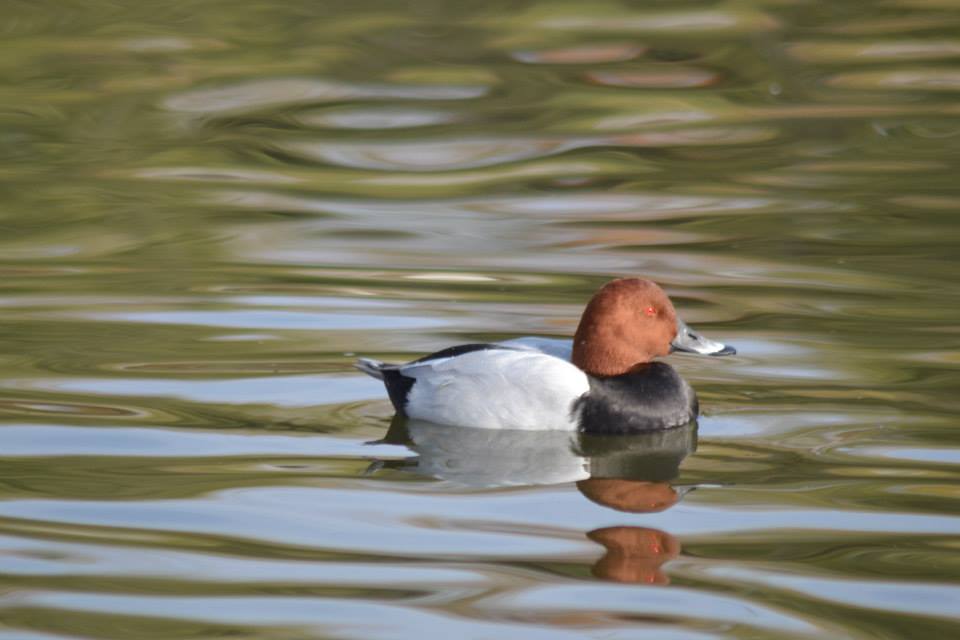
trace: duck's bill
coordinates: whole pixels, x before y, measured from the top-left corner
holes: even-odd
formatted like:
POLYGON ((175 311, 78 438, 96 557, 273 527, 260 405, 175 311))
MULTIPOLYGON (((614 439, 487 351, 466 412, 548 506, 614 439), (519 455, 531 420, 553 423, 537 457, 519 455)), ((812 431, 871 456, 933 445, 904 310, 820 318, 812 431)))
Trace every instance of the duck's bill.
POLYGON ((671 345, 673 351, 715 356, 735 355, 737 353, 734 347, 710 340, 701 335, 686 325, 682 320, 677 319, 677 334, 671 345))

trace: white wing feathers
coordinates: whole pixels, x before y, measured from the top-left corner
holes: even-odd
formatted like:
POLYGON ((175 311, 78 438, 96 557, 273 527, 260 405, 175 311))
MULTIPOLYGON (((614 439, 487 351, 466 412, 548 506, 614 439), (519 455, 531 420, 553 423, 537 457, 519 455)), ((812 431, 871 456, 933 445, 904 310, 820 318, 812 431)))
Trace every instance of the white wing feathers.
POLYGON ((411 417, 439 423, 488 428, 519 429, 577 429, 577 418, 572 411, 572 403, 589 390, 589 382, 586 375, 575 366, 559 358, 535 350, 489 349, 440 359, 403 365, 400 369, 402 375, 416 379, 407 399, 406 413, 411 417))

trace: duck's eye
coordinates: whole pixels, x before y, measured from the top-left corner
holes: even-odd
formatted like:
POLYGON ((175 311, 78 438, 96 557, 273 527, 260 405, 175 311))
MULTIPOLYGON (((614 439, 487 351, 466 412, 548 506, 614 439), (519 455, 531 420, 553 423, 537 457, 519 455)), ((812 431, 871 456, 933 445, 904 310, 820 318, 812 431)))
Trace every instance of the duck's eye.
POLYGON ((657 310, 656 308, 652 306, 648 306, 644 311, 645 315, 650 317, 658 315, 657 314, 657 310))

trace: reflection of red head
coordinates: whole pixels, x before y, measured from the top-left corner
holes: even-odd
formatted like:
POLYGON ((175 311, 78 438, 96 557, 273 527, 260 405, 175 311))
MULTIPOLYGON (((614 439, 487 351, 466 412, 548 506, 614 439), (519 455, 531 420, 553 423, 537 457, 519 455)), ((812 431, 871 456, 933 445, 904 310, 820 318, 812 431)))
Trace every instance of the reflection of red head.
POLYGON ((672 506, 679 500, 679 496, 674 488, 666 482, 654 482, 613 478, 591 478, 577 482, 577 488, 588 499, 598 504, 620 511, 639 513, 660 512, 672 506))
POLYGON ((668 533, 654 529, 624 526, 616 526, 591 531, 586 535, 589 539, 604 546, 608 552, 593 565, 592 572, 596 577, 623 583, 669 584, 669 579, 661 569, 661 565, 677 557, 681 550, 679 541, 668 533))

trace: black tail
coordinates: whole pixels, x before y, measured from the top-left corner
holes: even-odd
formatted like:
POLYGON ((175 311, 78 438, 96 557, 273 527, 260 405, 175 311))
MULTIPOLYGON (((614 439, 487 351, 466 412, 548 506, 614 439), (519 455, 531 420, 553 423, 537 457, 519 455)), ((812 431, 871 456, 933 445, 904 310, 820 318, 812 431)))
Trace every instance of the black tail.
POLYGON ((390 400, 398 414, 405 415, 405 408, 409 392, 415 382, 413 378, 404 376, 398 371, 398 366, 367 358, 360 358, 354 365, 357 369, 375 378, 383 381, 389 395, 390 400))
POLYGON ((377 379, 384 380, 383 368, 389 365, 380 361, 366 358, 359 358, 354 365, 357 369, 377 379))

